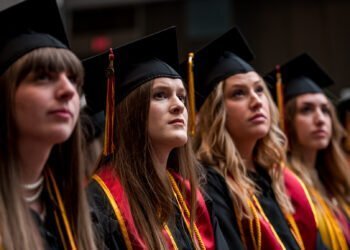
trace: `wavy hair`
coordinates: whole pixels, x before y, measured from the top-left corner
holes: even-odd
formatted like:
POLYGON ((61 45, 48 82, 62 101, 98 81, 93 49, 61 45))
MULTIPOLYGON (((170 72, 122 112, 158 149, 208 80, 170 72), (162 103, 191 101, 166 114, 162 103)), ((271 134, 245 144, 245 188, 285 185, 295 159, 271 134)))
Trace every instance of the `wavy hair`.
MULTIPOLYGON (((259 191, 255 184, 247 174, 247 170, 232 138, 226 128, 226 108, 224 102, 224 93, 225 81, 221 81, 212 92, 206 100, 199 113, 198 130, 194 142, 194 147, 198 160, 204 164, 215 168, 219 173, 223 175, 231 193, 234 207, 239 216, 251 216, 248 202, 252 193, 257 194, 259 191)), ((284 211, 294 211, 288 196, 286 195, 282 173, 282 164, 285 160, 285 155, 286 139, 284 135, 278 127, 278 111, 264 82, 264 93, 267 97, 271 116, 271 126, 266 136, 258 140, 253 151, 253 159, 255 163, 267 170, 272 179, 272 187, 276 196, 277 201, 284 211)))

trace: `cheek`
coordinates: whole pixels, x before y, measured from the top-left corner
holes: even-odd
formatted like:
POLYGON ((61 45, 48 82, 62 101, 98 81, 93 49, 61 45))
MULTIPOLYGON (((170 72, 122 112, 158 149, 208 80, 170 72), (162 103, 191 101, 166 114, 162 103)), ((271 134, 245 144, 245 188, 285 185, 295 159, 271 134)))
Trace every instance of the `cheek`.
POLYGON ((309 128, 311 128, 312 124, 312 123, 311 119, 308 119, 304 117, 296 117, 294 124, 295 132, 299 141, 303 141, 307 136, 309 132, 309 128))
POLYGON ((326 121, 327 127, 328 127, 330 132, 332 132, 333 127, 331 117, 328 116, 326 119, 326 121))

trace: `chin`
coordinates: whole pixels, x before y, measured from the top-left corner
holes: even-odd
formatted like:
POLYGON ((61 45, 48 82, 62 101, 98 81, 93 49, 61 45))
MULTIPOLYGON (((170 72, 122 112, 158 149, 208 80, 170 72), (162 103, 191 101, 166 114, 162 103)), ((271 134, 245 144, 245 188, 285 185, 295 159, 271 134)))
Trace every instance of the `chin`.
POLYGON ((329 142, 317 142, 319 143, 315 143, 315 147, 317 150, 321 150, 327 148, 329 144, 329 142))
POLYGON ((187 133, 182 133, 184 134, 179 134, 175 135, 170 138, 169 137, 169 142, 171 142, 171 144, 175 147, 179 147, 183 146, 187 143, 188 139, 187 133))
POLYGON ((268 134, 269 130, 264 128, 260 128, 262 129, 257 130, 252 133, 252 137, 256 137, 256 139, 261 139, 263 138, 268 134))
POLYGON ((61 130, 59 131, 53 131, 48 137, 48 138, 52 143, 57 144, 63 143, 65 141, 69 139, 73 131, 74 130, 61 130))

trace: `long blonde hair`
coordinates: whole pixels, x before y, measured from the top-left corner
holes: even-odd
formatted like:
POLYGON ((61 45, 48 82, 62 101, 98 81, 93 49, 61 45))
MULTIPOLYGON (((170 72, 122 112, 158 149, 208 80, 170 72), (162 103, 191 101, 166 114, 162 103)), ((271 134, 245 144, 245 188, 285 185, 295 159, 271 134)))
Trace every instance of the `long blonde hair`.
MULTIPOLYGON (((22 191, 21 187, 18 145, 18 132, 15 121, 14 113, 14 98, 17 87, 30 72, 60 72, 66 70, 77 77, 77 83, 83 84, 83 70, 79 59, 71 52, 65 49, 41 48, 28 53, 11 65, 4 74, 0 76, 0 112, 1 116, 0 123, 0 224, 1 245, 5 249, 14 250, 21 249, 26 250, 43 249, 43 243, 29 209, 21 195, 22 191)), ((69 223, 79 249, 96 249, 87 201, 83 185, 83 167, 81 163, 80 127, 79 120, 68 141, 55 145, 51 151, 49 158, 45 167, 50 168, 57 182, 66 210, 69 223)))
MULTIPOLYGON (((170 220, 175 219, 174 215, 175 209, 172 199, 173 195, 171 188, 168 182, 165 183, 158 175, 152 160, 152 147, 149 136, 148 129, 148 119, 151 96, 151 88, 154 81, 150 81, 137 88, 116 106, 116 134, 114 139, 116 148, 116 152, 113 156, 113 164, 115 173, 119 178, 126 192, 136 227, 149 249, 167 249, 167 245, 164 239, 162 232, 164 224, 170 220)), ((190 206, 191 214, 191 227, 192 229, 195 217, 196 199, 197 201, 196 190, 198 187, 198 178, 199 168, 191 147, 190 137, 189 141, 183 146, 173 149, 169 157, 167 166, 189 181, 191 188, 190 206)))
MULTIPOLYGON (((231 192, 234 208, 240 216, 251 216, 248 202, 252 193, 257 194, 259 191, 254 183, 247 174, 247 171, 245 166, 235 144, 226 128, 226 108, 224 102, 224 90, 225 82, 221 81, 208 97, 201 109, 199 115, 198 130, 196 134, 194 146, 197 157, 203 164, 213 167, 224 176, 231 192)), ((272 179, 272 185, 278 204, 286 211, 294 211, 289 199, 285 193, 285 189, 283 180, 281 162, 285 161, 285 151, 286 139, 278 126, 278 111, 264 83, 264 93, 267 97, 271 116, 271 126, 267 135, 258 141, 254 148, 253 155, 254 162, 268 171, 272 179)))
MULTIPOLYGON (((317 151, 316 168, 320 180, 327 190, 328 190, 339 199, 345 200, 349 204, 350 192, 350 180, 348 163, 340 145, 340 142, 343 134, 343 130, 336 115, 335 109, 332 103, 328 100, 332 127, 332 136, 329 145, 324 149, 317 151)), ((317 185, 311 178, 310 174, 305 168, 301 146, 296 135, 296 129, 293 124, 297 113, 297 96, 286 103, 286 115, 287 135, 289 139, 289 158, 290 166, 295 173, 308 185, 313 186, 317 185)))

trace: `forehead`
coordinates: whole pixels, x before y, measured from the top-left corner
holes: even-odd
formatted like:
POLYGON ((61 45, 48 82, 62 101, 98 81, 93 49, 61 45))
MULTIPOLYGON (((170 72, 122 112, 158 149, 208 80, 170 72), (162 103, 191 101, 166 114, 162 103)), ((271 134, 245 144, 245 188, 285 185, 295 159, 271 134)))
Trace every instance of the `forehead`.
POLYGON ((259 75, 256 72, 252 71, 251 72, 243 73, 236 74, 227 78, 225 81, 225 85, 228 87, 234 86, 237 85, 248 85, 256 83, 261 81, 261 79, 259 75))
POLYGON ((300 96, 296 97, 296 101, 297 105, 301 105, 305 103, 316 104, 314 105, 321 104, 328 104, 329 102, 326 96, 322 93, 307 93, 309 94, 298 95, 300 96))
POLYGON ((164 87, 177 89, 181 89, 185 90, 184 85, 181 79, 175 79, 163 77, 159 78, 154 79, 152 87, 152 89, 160 87, 164 87))

